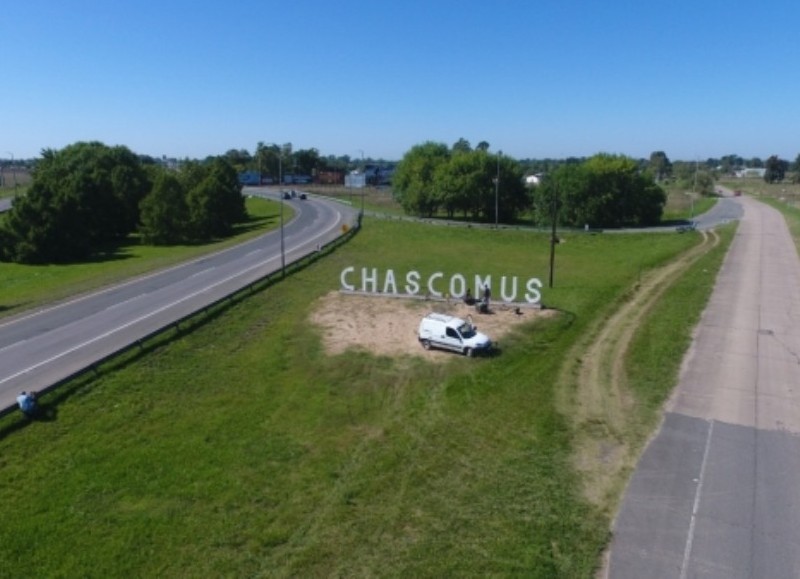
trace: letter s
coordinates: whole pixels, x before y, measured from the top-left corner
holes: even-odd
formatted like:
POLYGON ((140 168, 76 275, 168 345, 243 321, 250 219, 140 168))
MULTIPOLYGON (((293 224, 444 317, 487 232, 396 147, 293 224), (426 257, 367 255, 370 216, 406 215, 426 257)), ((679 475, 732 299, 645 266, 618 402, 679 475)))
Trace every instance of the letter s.
POLYGON ((532 304, 539 303, 541 299, 541 292, 539 291, 542 286, 542 282, 537 278, 532 278, 527 281, 526 285, 527 293, 525 294, 525 298, 527 302, 532 304))

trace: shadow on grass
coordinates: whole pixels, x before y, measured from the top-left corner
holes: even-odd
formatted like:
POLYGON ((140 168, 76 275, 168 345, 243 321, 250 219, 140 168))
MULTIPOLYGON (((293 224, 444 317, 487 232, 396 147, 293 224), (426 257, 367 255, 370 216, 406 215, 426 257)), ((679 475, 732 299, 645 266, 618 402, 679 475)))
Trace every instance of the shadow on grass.
POLYGON ((0 440, 22 430, 27 427, 36 422, 46 423, 47 422, 54 422, 57 418, 57 407, 52 403, 44 404, 40 403, 34 415, 30 416, 25 415, 15 407, 7 413, 17 413, 16 418, 0 428, 0 440))

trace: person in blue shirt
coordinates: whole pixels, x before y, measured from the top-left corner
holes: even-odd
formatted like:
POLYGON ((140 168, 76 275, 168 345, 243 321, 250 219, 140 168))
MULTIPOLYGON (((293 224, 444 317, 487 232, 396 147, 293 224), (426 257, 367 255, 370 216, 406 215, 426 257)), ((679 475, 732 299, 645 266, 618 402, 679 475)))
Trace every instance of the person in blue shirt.
POLYGON ((17 398, 17 402, 21 411, 28 417, 33 417, 37 408, 35 393, 23 391, 17 398))

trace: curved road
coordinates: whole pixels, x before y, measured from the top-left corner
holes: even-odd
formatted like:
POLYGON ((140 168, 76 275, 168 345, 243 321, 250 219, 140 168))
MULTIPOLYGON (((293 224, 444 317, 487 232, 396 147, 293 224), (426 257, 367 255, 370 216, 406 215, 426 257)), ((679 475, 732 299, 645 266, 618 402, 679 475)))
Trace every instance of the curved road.
MULTIPOLYGON (((230 249, 166 270, 128 281, 70 301, 0 322, 0 410, 14 406, 16 395, 22 390, 43 390, 129 344, 267 275, 281 270, 281 231, 275 231, 230 249)), ((342 225, 354 226, 358 212, 340 203, 310 196, 308 200, 295 199, 284 201, 294 209, 295 217, 283 227, 284 256, 287 264, 315 251, 342 234, 342 225)), ((255 189, 244 189, 244 194, 277 197, 277 192, 269 193, 255 189)))
POLYGON ((741 206, 744 214, 684 363, 679 382, 668 405, 661 428, 645 450, 632 477, 616 520, 606 575, 614 579, 665 578, 800 578, 800 260, 784 219, 778 211, 747 197, 728 201, 741 206))

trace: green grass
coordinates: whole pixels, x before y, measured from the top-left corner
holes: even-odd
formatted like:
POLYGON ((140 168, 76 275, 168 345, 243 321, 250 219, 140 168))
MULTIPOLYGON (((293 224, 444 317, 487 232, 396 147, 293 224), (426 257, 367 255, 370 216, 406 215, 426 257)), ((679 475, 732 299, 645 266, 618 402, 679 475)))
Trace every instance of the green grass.
POLYGON ((662 217, 662 221, 666 222, 683 221, 688 220, 709 210, 716 204, 716 198, 712 197, 705 197, 684 190, 673 185, 666 185, 664 188, 667 194, 667 198, 662 217))
MULTIPOLYGON (((181 262, 223 249, 276 228, 280 226, 279 203, 257 198, 250 198, 246 201, 250 220, 237 226, 235 234, 230 238, 209 244, 161 247, 141 245, 137 237, 132 237, 130 242, 101 255, 89 262, 65 265, 22 265, 0 261, 0 317, 9 315, 60 300, 132 277, 175 265, 181 262)), ((292 208, 286 204, 284 218, 289 221, 293 214, 292 208)))
POLYGON ((640 440, 646 436, 678 378, 683 354, 691 344, 692 332, 699 321, 702 311, 697 305, 707 303, 716 282, 716 277, 736 230, 735 226, 730 225, 717 229, 722 241, 718 247, 705 255, 685 274, 670 287, 656 306, 647 323, 638 329, 627 363, 629 382, 640 405, 640 417, 644 430, 639 430, 635 433, 640 440))
MULTIPOLYGON (((364 228, 346 247, 174 339, 161 339, 143 354, 131 353, 117 364, 43 397, 49 420, 27 424, 18 414, 0 418, 0 569, 11 576, 172 576, 177 577, 240 576, 462 576, 591 577, 608 537, 609 517, 581 497, 579 475, 572 469, 570 421, 556 411, 554 387, 565 352, 596 317, 604 315, 645 270, 665 262, 698 241, 694 235, 567 235, 556 251, 555 289, 543 289, 544 303, 562 311, 554 318, 524 326, 504 342, 499 357, 472 360, 452 355, 441 365, 410 356, 388 358, 352 351, 333 357, 325 355, 318 330, 307 321, 313 300, 338 287, 339 272, 349 265, 408 271, 548 277, 549 236, 530 232, 475 230, 367 220, 364 228)), ((639 349, 680 353, 688 324, 677 335, 642 334, 639 349)), ((687 320, 698 313, 704 295, 688 292, 680 307, 687 320)))

